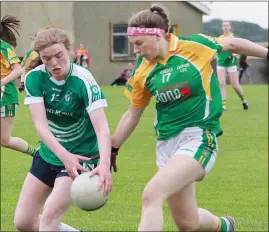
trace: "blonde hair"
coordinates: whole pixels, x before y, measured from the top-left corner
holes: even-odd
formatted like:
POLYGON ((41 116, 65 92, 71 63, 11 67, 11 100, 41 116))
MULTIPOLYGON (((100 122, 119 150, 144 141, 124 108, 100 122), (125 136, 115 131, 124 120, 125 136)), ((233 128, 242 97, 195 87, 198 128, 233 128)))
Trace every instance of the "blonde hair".
POLYGON ((69 37, 65 31, 61 29, 55 28, 47 28, 49 29, 45 29, 37 33, 34 43, 34 45, 33 50, 39 53, 42 50, 51 45, 61 43, 67 48, 65 49, 69 49, 71 45, 71 42, 69 37))

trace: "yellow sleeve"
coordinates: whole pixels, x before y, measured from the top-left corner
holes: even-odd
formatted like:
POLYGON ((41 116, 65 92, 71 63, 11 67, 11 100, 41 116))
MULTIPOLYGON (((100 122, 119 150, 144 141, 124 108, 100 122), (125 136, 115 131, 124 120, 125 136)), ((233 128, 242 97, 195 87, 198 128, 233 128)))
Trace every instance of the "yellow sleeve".
POLYGON ((216 40, 223 49, 224 46, 223 37, 220 37, 216 38, 216 40))
POLYGON ((30 65, 33 60, 39 56, 37 52, 33 51, 32 51, 28 58, 25 62, 24 67, 26 73, 28 73, 30 70, 30 65))
POLYGON ((146 77, 140 76, 135 76, 129 79, 129 80, 126 84, 125 92, 125 96, 129 98, 131 102, 132 107, 137 108, 145 108, 149 103, 151 99, 152 95, 146 87, 145 84, 146 77))
POLYGON ((9 67, 11 67, 13 64, 20 63, 20 59, 18 57, 15 53, 13 49, 7 48, 8 58, 9 67))

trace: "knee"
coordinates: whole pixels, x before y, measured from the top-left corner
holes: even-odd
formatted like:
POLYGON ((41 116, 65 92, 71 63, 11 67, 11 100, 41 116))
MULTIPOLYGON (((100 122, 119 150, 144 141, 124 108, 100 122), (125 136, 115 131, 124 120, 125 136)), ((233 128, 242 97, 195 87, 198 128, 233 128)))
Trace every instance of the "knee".
POLYGON ((162 205, 164 201, 165 200, 162 200, 160 196, 161 196, 161 194, 157 192, 159 191, 152 189, 154 188, 147 188, 147 186, 143 192, 142 197, 142 204, 145 208, 145 206, 156 205, 162 205))
POLYGON ((40 220, 42 224, 50 224, 52 221, 56 222, 54 221, 60 220, 60 219, 68 209, 68 206, 64 205, 60 205, 48 203, 44 205, 44 208, 42 214, 40 218, 40 220))
POLYGON ((59 214, 61 214, 56 208, 52 207, 53 208, 45 207, 44 208, 44 209, 40 219, 42 223, 47 224, 51 223, 54 220, 58 217, 59 217, 59 214))
POLYGON ((182 231, 197 231, 199 228, 199 218, 192 218, 188 219, 184 218, 186 219, 182 219, 178 221, 176 221, 176 224, 179 230, 182 231))
POLYGON ((21 218, 15 217, 14 221, 14 225, 17 230, 20 231, 35 231, 36 227, 35 229, 35 224, 31 219, 21 218))
POLYGON ((6 147, 8 147, 10 142, 10 137, 2 135, 1 136, 1 146, 6 147))

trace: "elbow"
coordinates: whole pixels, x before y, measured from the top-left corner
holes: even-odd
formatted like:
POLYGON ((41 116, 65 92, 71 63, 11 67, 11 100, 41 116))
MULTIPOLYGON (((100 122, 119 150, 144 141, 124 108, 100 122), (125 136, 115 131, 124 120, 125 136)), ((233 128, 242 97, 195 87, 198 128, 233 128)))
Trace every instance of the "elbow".
POLYGON ((46 134, 46 131, 49 131, 48 127, 46 126, 42 123, 35 123, 35 126, 34 124, 37 133, 40 138, 42 138, 43 135, 46 134))
POLYGON ((234 38, 230 40, 228 45, 229 49, 228 50, 233 53, 240 53, 241 51, 242 45, 244 45, 246 40, 244 39, 238 38, 234 38))
POLYGON ((139 123, 141 116, 141 114, 139 113, 134 112, 130 111, 128 111, 128 117, 130 124, 133 124, 131 125, 135 126, 139 123))
POLYGON ((229 39, 229 40, 227 44, 227 51, 234 53, 237 49, 237 44, 236 40, 238 39, 234 38, 233 39, 229 39))

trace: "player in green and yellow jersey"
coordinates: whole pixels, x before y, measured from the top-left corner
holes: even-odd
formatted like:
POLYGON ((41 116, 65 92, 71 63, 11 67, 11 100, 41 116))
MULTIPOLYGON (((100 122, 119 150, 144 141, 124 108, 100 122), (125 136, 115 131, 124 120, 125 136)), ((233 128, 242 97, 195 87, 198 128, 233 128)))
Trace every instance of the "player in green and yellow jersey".
POLYGON ((15 17, 9 15, 5 15, 1 21, 0 29, 1 47, 1 113, 1 146, 5 147, 28 154, 32 156, 35 152, 35 149, 22 139, 15 137, 11 137, 11 133, 13 124, 14 117, 16 116, 16 111, 18 104, 18 95, 16 87, 15 81, 22 74, 22 70, 18 56, 15 53, 14 49, 17 45, 16 37, 14 31, 18 34, 18 30, 20 26, 20 21, 15 17))
POLYGON ((129 41, 134 45, 134 53, 139 56, 135 71, 127 84, 125 93, 131 101, 131 105, 120 121, 112 138, 113 152, 117 151, 134 130, 140 120, 142 114, 153 96, 155 96, 157 116, 155 124, 158 138, 156 149, 156 162, 159 169, 146 186, 142 195, 142 216, 138 231, 162 231, 163 223, 163 215, 162 208, 163 204, 166 200, 179 231, 235 231, 235 221, 231 216, 218 217, 206 210, 198 208, 195 195, 195 182, 203 179, 212 168, 216 160, 218 153, 217 137, 223 133, 220 124, 220 117, 222 113, 222 103, 221 94, 217 78, 211 66, 211 62, 217 52, 226 51, 247 54, 260 57, 266 57, 268 50, 249 41, 237 38, 213 38, 200 34, 193 35, 189 37, 177 37, 169 33, 169 21, 166 13, 160 6, 152 6, 151 8, 133 15, 129 21, 128 30, 129 41))
POLYGON ((38 53, 31 48, 26 52, 26 54, 23 59, 21 63, 21 64, 23 68, 23 72, 21 76, 21 81, 19 91, 20 89, 20 92, 24 90, 25 86, 24 85, 25 75, 32 69, 31 67, 31 63, 35 60, 40 60, 39 57, 38 53))
MULTIPOLYGON (((222 102, 223 110, 227 110, 227 102, 226 83, 226 77, 228 74, 230 81, 231 85, 237 94, 240 98, 242 102, 243 108, 244 110, 248 110, 248 103, 244 96, 242 88, 240 85, 239 81, 238 64, 238 60, 236 56, 232 52, 228 51, 223 51, 225 52, 219 52, 217 56, 217 74, 220 86, 222 97, 222 102)), ((222 24, 223 33, 224 34, 219 37, 220 39, 228 37, 233 38, 237 37, 231 31, 231 26, 230 22, 226 21, 225 20, 222 24)))

